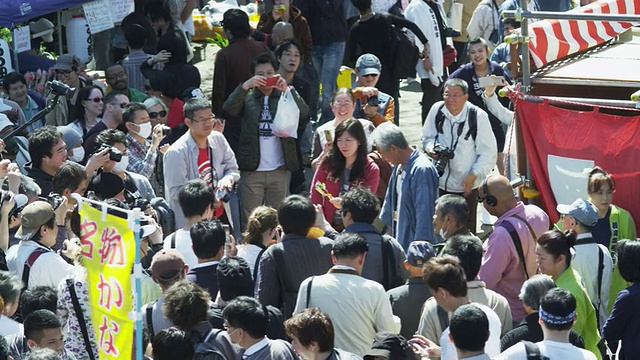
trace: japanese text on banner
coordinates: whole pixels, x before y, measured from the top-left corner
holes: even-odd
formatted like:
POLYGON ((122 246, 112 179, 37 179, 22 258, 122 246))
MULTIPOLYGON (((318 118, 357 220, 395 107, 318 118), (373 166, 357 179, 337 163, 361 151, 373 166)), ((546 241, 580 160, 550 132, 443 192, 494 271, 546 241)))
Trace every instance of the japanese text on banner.
POLYGON ((102 212, 85 204, 80 211, 81 219, 81 240, 83 263, 87 270, 91 316, 98 344, 99 354, 99 359, 120 359, 129 357, 132 349, 134 325, 128 314, 132 309, 131 270, 134 262, 135 246, 134 233, 129 229, 127 220, 107 213, 106 221, 102 221, 102 212))

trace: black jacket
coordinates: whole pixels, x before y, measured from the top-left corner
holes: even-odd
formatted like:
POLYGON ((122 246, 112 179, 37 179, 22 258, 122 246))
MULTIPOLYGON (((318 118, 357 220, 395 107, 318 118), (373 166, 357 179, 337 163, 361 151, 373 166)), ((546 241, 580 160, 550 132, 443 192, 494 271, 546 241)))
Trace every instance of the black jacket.
MULTIPOLYGON (((539 317, 537 312, 530 314, 516 327, 504 335, 501 340, 501 352, 523 340, 535 343, 543 340, 543 334, 541 326, 538 322, 539 317)), ((582 338, 578 333, 571 329, 569 340, 572 345, 584 349, 584 343, 582 338)))

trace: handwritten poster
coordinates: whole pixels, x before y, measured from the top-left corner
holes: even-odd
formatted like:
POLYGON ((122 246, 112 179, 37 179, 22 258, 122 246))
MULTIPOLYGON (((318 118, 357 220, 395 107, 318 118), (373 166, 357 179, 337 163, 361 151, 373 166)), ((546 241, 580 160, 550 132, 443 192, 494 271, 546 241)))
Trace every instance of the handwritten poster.
POLYGON ((99 353, 99 359, 119 359, 130 358, 134 325, 128 314, 132 311, 133 306, 132 287, 130 277, 134 260, 135 248, 134 233, 129 229, 127 220, 108 214, 103 221, 101 211, 85 204, 80 210, 81 220, 81 240, 83 263, 87 271, 87 283, 91 285, 89 289, 89 295, 91 314, 91 320, 96 336, 99 353))
POLYGON ((112 16, 112 20, 116 23, 120 23, 124 18, 135 10, 135 5, 134 0, 112 0, 111 3, 112 16))
POLYGON ((30 30, 29 26, 22 26, 22 27, 14 29, 13 37, 14 43, 14 50, 19 53, 30 50, 31 48, 30 30))
POLYGON ((85 16, 90 28, 90 33, 95 34, 114 27, 114 22, 112 18, 112 12, 109 0, 98 0, 83 4, 83 8, 85 16))

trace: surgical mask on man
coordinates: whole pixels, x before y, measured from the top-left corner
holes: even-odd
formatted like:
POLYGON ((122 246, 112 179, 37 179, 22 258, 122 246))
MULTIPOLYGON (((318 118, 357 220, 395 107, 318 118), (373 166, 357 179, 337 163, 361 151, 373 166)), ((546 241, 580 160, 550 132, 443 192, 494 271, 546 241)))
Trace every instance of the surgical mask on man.
POLYGON ((152 126, 150 122, 146 122, 148 123, 139 124, 135 124, 138 126, 139 130, 136 134, 146 139, 151 135, 152 131, 152 126))
POLYGON ((79 163, 84 159, 85 153, 84 148, 81 146, 70 150, 72 151, 68 154, 68 158, 72 161, 79 163))
POLYGON ((113 171, 116 172, 122 173, 123 172, 127 169, 129 163, 129 159, 127 155, 123 155, 120 162, 117 162, 115 166, 113 167, 113 171))

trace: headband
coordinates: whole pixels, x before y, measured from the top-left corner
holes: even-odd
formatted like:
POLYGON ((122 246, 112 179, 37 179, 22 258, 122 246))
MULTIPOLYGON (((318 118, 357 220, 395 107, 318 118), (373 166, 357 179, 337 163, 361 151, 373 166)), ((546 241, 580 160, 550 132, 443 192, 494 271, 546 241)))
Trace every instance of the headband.
POLYGON ((539 316, 542 321, 546 323, 557 325, 561 325, 568 324, 573 322, 575 318, 576 312, 575 310, 565 316, 560 316, 554 315, 545 311, 540 305, 539 310, 539 316))

